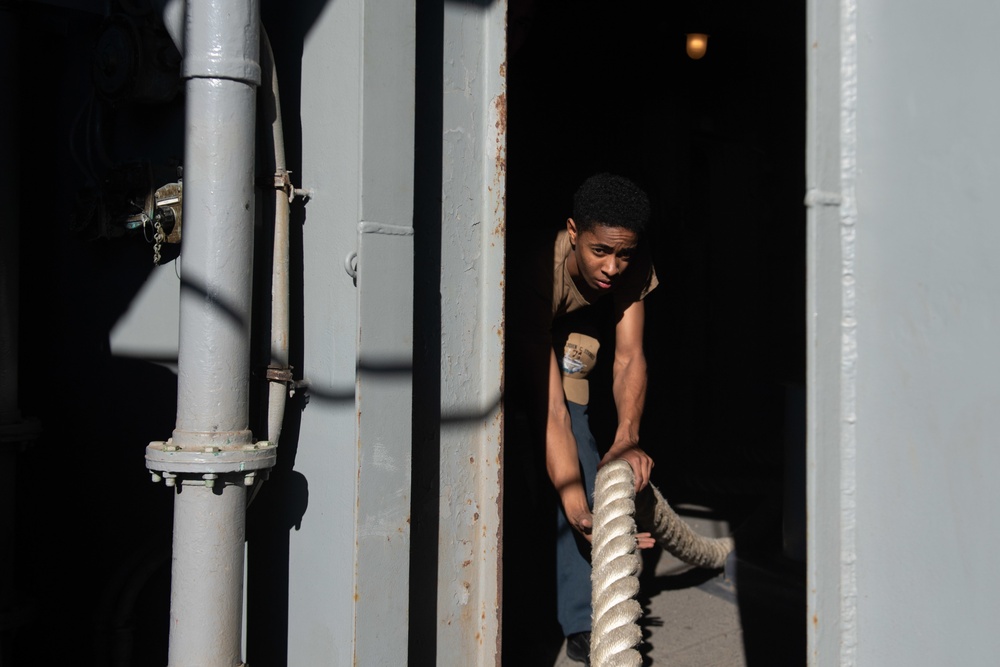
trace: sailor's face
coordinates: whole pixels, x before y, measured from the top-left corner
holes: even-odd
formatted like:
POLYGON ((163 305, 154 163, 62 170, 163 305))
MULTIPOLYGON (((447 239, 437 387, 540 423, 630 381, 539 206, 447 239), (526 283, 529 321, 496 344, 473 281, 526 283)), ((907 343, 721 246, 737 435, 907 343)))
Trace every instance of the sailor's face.
POLYGON ((574 221, 570 219, 567 224, 570 241, 573 247, 573 257, 575 266, 570 266, 571 275, 578 284, 582 281, 590 290, 599 294, 611 292, 616 288, 634 255, 638 240, 636 233, 625 228, 596 225, 585 231, 578 232, 574 221))

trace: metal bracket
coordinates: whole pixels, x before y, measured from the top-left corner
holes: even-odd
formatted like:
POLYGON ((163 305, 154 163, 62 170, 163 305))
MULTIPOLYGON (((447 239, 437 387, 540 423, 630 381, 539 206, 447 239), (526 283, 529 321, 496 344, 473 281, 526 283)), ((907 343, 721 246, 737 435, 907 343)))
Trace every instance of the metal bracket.
POLYGON ((265 375, 269 381, 282 382, 288 384, 290 384, 294 382, 293 372, 291 367, 287 367, 285 368, 271 365, 267 367, 265 375))
POLYGON ((805 206, 811 208, 816 207, 827 206, 836 207, 842 205, 842 194, 835 192, 824 191, 817 189, 810 189, 807 193, 804 200, 805 206))
POLYGON ((344 265, 345 270, 350 277, 356 282, 357 278, 358 260, 358 252, 352 250, 345 256, 344 265))
POLYGON ((309 189, 299 188, 295 188, 291 181, 291 171, 287 170, 277 170, 273 176, 273 185, 274 189, 282 192, 287 196, 289 204, 297 197, 301 198, 304 203, 309 201, 313 192, 309 189))

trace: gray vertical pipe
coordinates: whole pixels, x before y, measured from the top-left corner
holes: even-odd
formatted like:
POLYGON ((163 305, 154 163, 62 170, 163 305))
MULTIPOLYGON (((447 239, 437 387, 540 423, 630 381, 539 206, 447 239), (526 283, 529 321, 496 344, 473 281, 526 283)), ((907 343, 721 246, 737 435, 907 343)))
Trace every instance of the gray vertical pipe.
MULTIPOLYGON (((178 373, 178 414, 172 442, 183 449, 231 446, 251 442, 248 413, 249 335, 254 207, 253 179, 256 87, 260 84, 258 3, 254 0, 190 0, 187 4, 184 71, 187 95, 184 188, 184 227, 178 373)), ((245 486, 221 478, 210 488, 199 481, 182 481, 175 499, 169 654, 169 667, 231 667, 240 663, 243 570, 245 486)))
MULTIPOLYGON (((290 290, 289 247, 290 191, 275 189, 275 212, 273 244, 270 370, 289 371, 289 300, 290 290)), ((280 177, 288 177, 277 72, 270 41, 265 30, 263 37, 265 71, 268 75, 270 88, 265 89, 273 103, 273 118, 271 122, 274 175, 276 182, 280 177)), ((268 417, 268 440, 277 446, 279 442, 289 385, 272 378, 269 384, 268 417)), ((292 188, 289 180, 287 188, 292 188)))
POLYGON ((254 204, 253 172, 256 86, 260 83, 258 10, 255 0, 193 0, 188 3, 185 68, 187 99, 184 189, 184 224, 177 423, 173 441, 181 446, 197 441, 227 444, 249 440, 248 417, 249 332, 254 204))

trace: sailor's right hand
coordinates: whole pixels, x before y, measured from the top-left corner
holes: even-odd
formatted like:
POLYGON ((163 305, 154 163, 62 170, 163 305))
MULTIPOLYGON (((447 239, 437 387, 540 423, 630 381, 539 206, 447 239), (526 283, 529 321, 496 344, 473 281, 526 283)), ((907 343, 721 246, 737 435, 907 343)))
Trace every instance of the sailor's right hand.
POLYGON ((563 508, 568 521, 578 533, 579 532, 589 543, 592 539, 593 517, 590 509, 586 502, 581 503, 570 501, 564 501, 563 508))

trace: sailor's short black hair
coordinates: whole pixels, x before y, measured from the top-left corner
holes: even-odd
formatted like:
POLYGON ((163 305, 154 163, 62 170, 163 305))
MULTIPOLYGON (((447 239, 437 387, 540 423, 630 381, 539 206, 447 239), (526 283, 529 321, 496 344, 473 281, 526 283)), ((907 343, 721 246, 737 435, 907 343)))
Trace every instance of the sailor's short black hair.
POLYGON ((622 176, 609 173, 599 173, 588 178, 577 190, 573 199, 573 218, 579 232, 586 231, 596 225, 628 229, 641 236, 645 233, 650 217, 650 202, 645 192, 630 180, 622 176))

